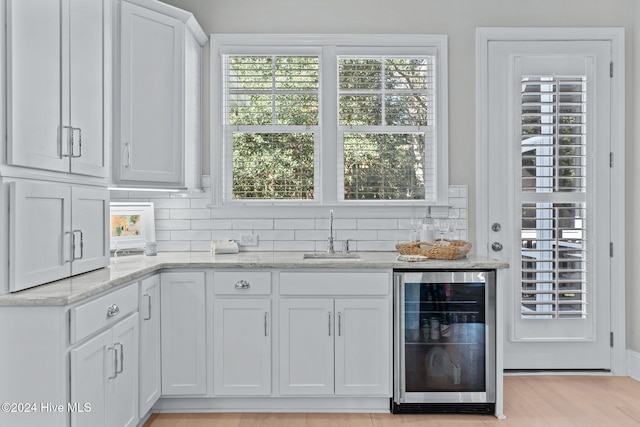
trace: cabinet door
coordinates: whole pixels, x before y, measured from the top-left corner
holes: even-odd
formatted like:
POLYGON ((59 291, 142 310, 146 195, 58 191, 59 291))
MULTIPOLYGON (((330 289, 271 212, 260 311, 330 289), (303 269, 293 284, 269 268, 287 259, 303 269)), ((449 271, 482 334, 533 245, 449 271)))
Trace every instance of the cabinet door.
POLYGON ((391 349, 392 349, 389 300, 385 299, 335 299, 336 323, 335 352, 335 394, 340 395, 379 395, 390 396, 391 349))
POLYGON ((215 299, 214 304, 214 325, 213 329, 214 343, 214 394, 219 395, 229 396, 258 395, 271 395, 271 362, 270 299, 215 299))
POLYGON ((72 245, 73 258, 71 275, 75 275, 107 266, 109 262, 109 193, 107 189, 101 188, 86 188, 72 187, 72 194, 72 245))
POLYGON ((183 184, 183 131, 182 127, 183 95, 183 73, 184 25, 178 20, 127 2, 121 3, 120 83, 120 131, 116 156, 119 167, 117 171, 120 181, 163 183, 176 186, 183 184))
POLYGON ((135 427, 138 423, 138 351, 139 341, 138 328, 139 324, 138 313, 136 313, 113 326, 112 331, 113 346, 116 353, 116 377, 113 381, 113 387, 109 389, 107 396, 107 425, 117 427, 135 427))
POLYGON ((141 281, 140 329, 139 398, 139 417, 143 418, 159 398, 161 394, 160 336, 160 276, 156 275, 141 281))
POLYGON ((333 299, 281 299, 280 304, 280 395, 329 395, 334 393, 334 334, 333 299))
POLYGON ((90 411, 78 412, 71 412, 71 427, 94 426, 107 426, 107 393, 117 375, 116 354, 112 342, 111 330, 107 330, 74 349, 70 351, 71 372, 70 397, 70 402, 79 404, 90 403, 90 411))
POLYGON ((9 248, 10 260, 9 271, 10 291, 17 291, 70 276, 71 244, 71 192, 69 186, 21 181, 10 183, 9 225, 9 248))
POLYGON ((205 276, 203 272, 161 273, 161 342, 162 364, 162 395, 200 395, 206 393, 206 336, 205 313, 205 276))
POLYGON ((63 18, 63 23, 69 22, 64 27, 68 38, 69 54, 65 59, 69 72, 64 74, 66 89, 63 85, 63 110, 62 125, 75 127, 73 136, 74 144, 72 148, 71 172, 89 175, 107 177, 108 173, 106 158, 106 142, 104 136, 104 124, 105 88, 110 91, 110 86, 103 86, 104 67, 104 31, 108 23, 104 21, 105 17, 105 7, 111 7, 111 2, 107 0, 69 0, 69 14, 63 18))
POLYGON ((67 135, 61 127, 62 58, 61 39, 62 26, 61 19, 63 1, 59 0, 7 0, 7 160, 9 164, 65 172, 69 170, 67 135))

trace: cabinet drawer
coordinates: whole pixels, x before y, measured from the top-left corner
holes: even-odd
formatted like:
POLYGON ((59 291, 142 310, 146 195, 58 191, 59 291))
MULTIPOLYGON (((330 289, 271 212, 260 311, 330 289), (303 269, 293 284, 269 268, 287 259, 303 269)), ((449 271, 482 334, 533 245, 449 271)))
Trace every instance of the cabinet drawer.
POLYGON ((280 276, 280 295, 330 295, 334 296, 347 295, 390 295, 391 275, 386 272, 283 272, 280 276))
POLYGON ((236 271, 234 272, 215 272, 213 280, 214 282, 214 293, 224 295, 271 295, 271 272, 256 272, 236 271))
POLYGON ((123 288, 71 309, 70 316, 70 342, 74 343, 81 340, 106 326, 116 322, 125 317, 130 313, 138 309, 138 287, 136 282, 123 288))

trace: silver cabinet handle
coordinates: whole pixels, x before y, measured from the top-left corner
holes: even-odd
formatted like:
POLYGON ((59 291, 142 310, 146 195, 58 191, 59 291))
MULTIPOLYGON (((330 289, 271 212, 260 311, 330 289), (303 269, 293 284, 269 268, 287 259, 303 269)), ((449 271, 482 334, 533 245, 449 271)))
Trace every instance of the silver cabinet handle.
POLYGON ((69 154, 63 154, 62 157, 78 158, 82 156, 82 135, 81 128, 70 126, 63 126, 64 129, 70 129, 70 141, 69 154), (79 137, 78 141, 79 149, 79 154, 77 155, 74 154, 75 148, 74 150, 75 144, 75 131, 78 131, 79 137))
POLYGON ((109 376, 108 379, 114 379, 116 378, 118 373, 117 370, 117 352, 115 348, 116 347, 109 347, 107 350, 107 352, 111 350, 115 351, 114 352, 114 372, 113 376, 109 376))
POLYGON ((72 140, 71 151, 71 155, 70 157, 74 158, 78 158, 82 156, 82 133, 81 128, 72 127, 72 135, 75 130, 77 130, 79 135, 78 144, 79 150, 79 154, 77 155, 74 154, 74 140, 72 136, 72 140))
POLYGON ((126 157, 126 162, 125 167, 130 167, 131 163, 131 152, 130 145, 129 143, 125 143, 126 157))
POLYGON ((116 315, 120 312, 118 305, 114 304, 113 304, 107 308, 107 318, 110 318, 116 315))
POLYGON ((250 287, 250 283, 244 280, 240 280, 235 284, 235 288, 238 289, 249 289, 250 287))
MULTIPOLYGON (((72 236, 70 237, 71 241, 70 242, 71 246, 70 251, 70 258, 68 259, 64 259, 64 263, 70 263, 74 260, 75 250, 75 235, 71 232, 64 232, 64 236, 68 235, 72 236)), ((65 241, 64 237, 61 242, 62 247, 61 252, 61 254, 64 254, 64 239, 65 241)))
POLYGON ((84 245, 83 234, 82 230, 77 229, 79 230, 73 230, 72 233, 72 260, 78 260, 83 258, 84 256, 84 245), (80 233, 80 256, 78 257, 75 256, 76 240, 76 233, 80 233))
POLYGON ((268 312, 265 312, 264 317, 264 336, 267 337, 268 335, 268 312))
POLYGON ((71 131, 68 133, 67 140, 67 149, 68 153, 66 154, 62 154, 61 152, 61 157, 73 157, 74 135, 74 128, 71 126, 63 126, 63 129, 68 129, 71 131))
POLYGON ((341 312, 339 312, 337 313, 338 317, 338 336, 341 336, 341 316, 342 318, 341 312))
POLYGON ((330 310, 328 313, 328 335, 331 336, 331 326, 332 320, 331 322, 332 314, 330 310))
POLYGON ((117 353, 117 347, 121 348, 120 349, 120 353, 119 357, 120 363, 120 370, 117 370, 117 363, 116 366, 116 376, 122 373, 124 368, 124 364, 123 366, 124 360, 124 348, 122 343, 116 343, 115 342, 114 347, 117 353))
POLYGON ((151 307, 151 295, 149 294, 143 294, 143 298, 148 298, 147 303, 148 313, 147 317, 143 317, 143 320, 150 320, 152 315, 151 313, 152 308, 151 307))

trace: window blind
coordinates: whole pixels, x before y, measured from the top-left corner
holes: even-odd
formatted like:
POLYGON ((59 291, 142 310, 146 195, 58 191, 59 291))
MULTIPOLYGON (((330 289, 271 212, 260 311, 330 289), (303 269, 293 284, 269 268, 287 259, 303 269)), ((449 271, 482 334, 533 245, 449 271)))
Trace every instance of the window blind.
POLYGON ((338 61, 338 111, 339 135, 341 144, 340 159, 343 169, 339 184, 343 189, 343 200, 435 200, 435 118, 435 58, 431 56, 399 57, 395 56, 339 56, 338 61))
POLYGON ((230 190, 225 199, 314 200, 316 175, 315 158, 316 137, 319 123, 319 58, 315 56, 267 55, 228 55, 223 58, 225 94, 223 104, 226 143, 224 153, 226 165, 232 165, 224 179, 232 181, 224 186, 230 190))

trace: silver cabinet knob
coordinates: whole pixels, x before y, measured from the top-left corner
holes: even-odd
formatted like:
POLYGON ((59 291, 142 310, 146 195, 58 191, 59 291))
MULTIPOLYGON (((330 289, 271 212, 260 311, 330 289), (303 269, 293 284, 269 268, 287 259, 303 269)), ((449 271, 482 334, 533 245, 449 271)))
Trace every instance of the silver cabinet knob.
POLYGON ((113 304, 107 308, 107 318, 110 318, 116 315, 120 312, 118 305, 114 304, 113 304))
POLYGON ((501 224, 496 222, 497 223, 493 223, 491 227, 492 231, 497 232, 501 230, 501 224))
POLYGON ((503 245, 502 244, 498 242, 493 242, 491 246, 492 250, 498 252, 502 250, 503 249, 503 245))
POLYGON ((244 280, 240 280, 235 284, 235 288, 238 289, 249 289, 250 287, 250 283, 244 280))

